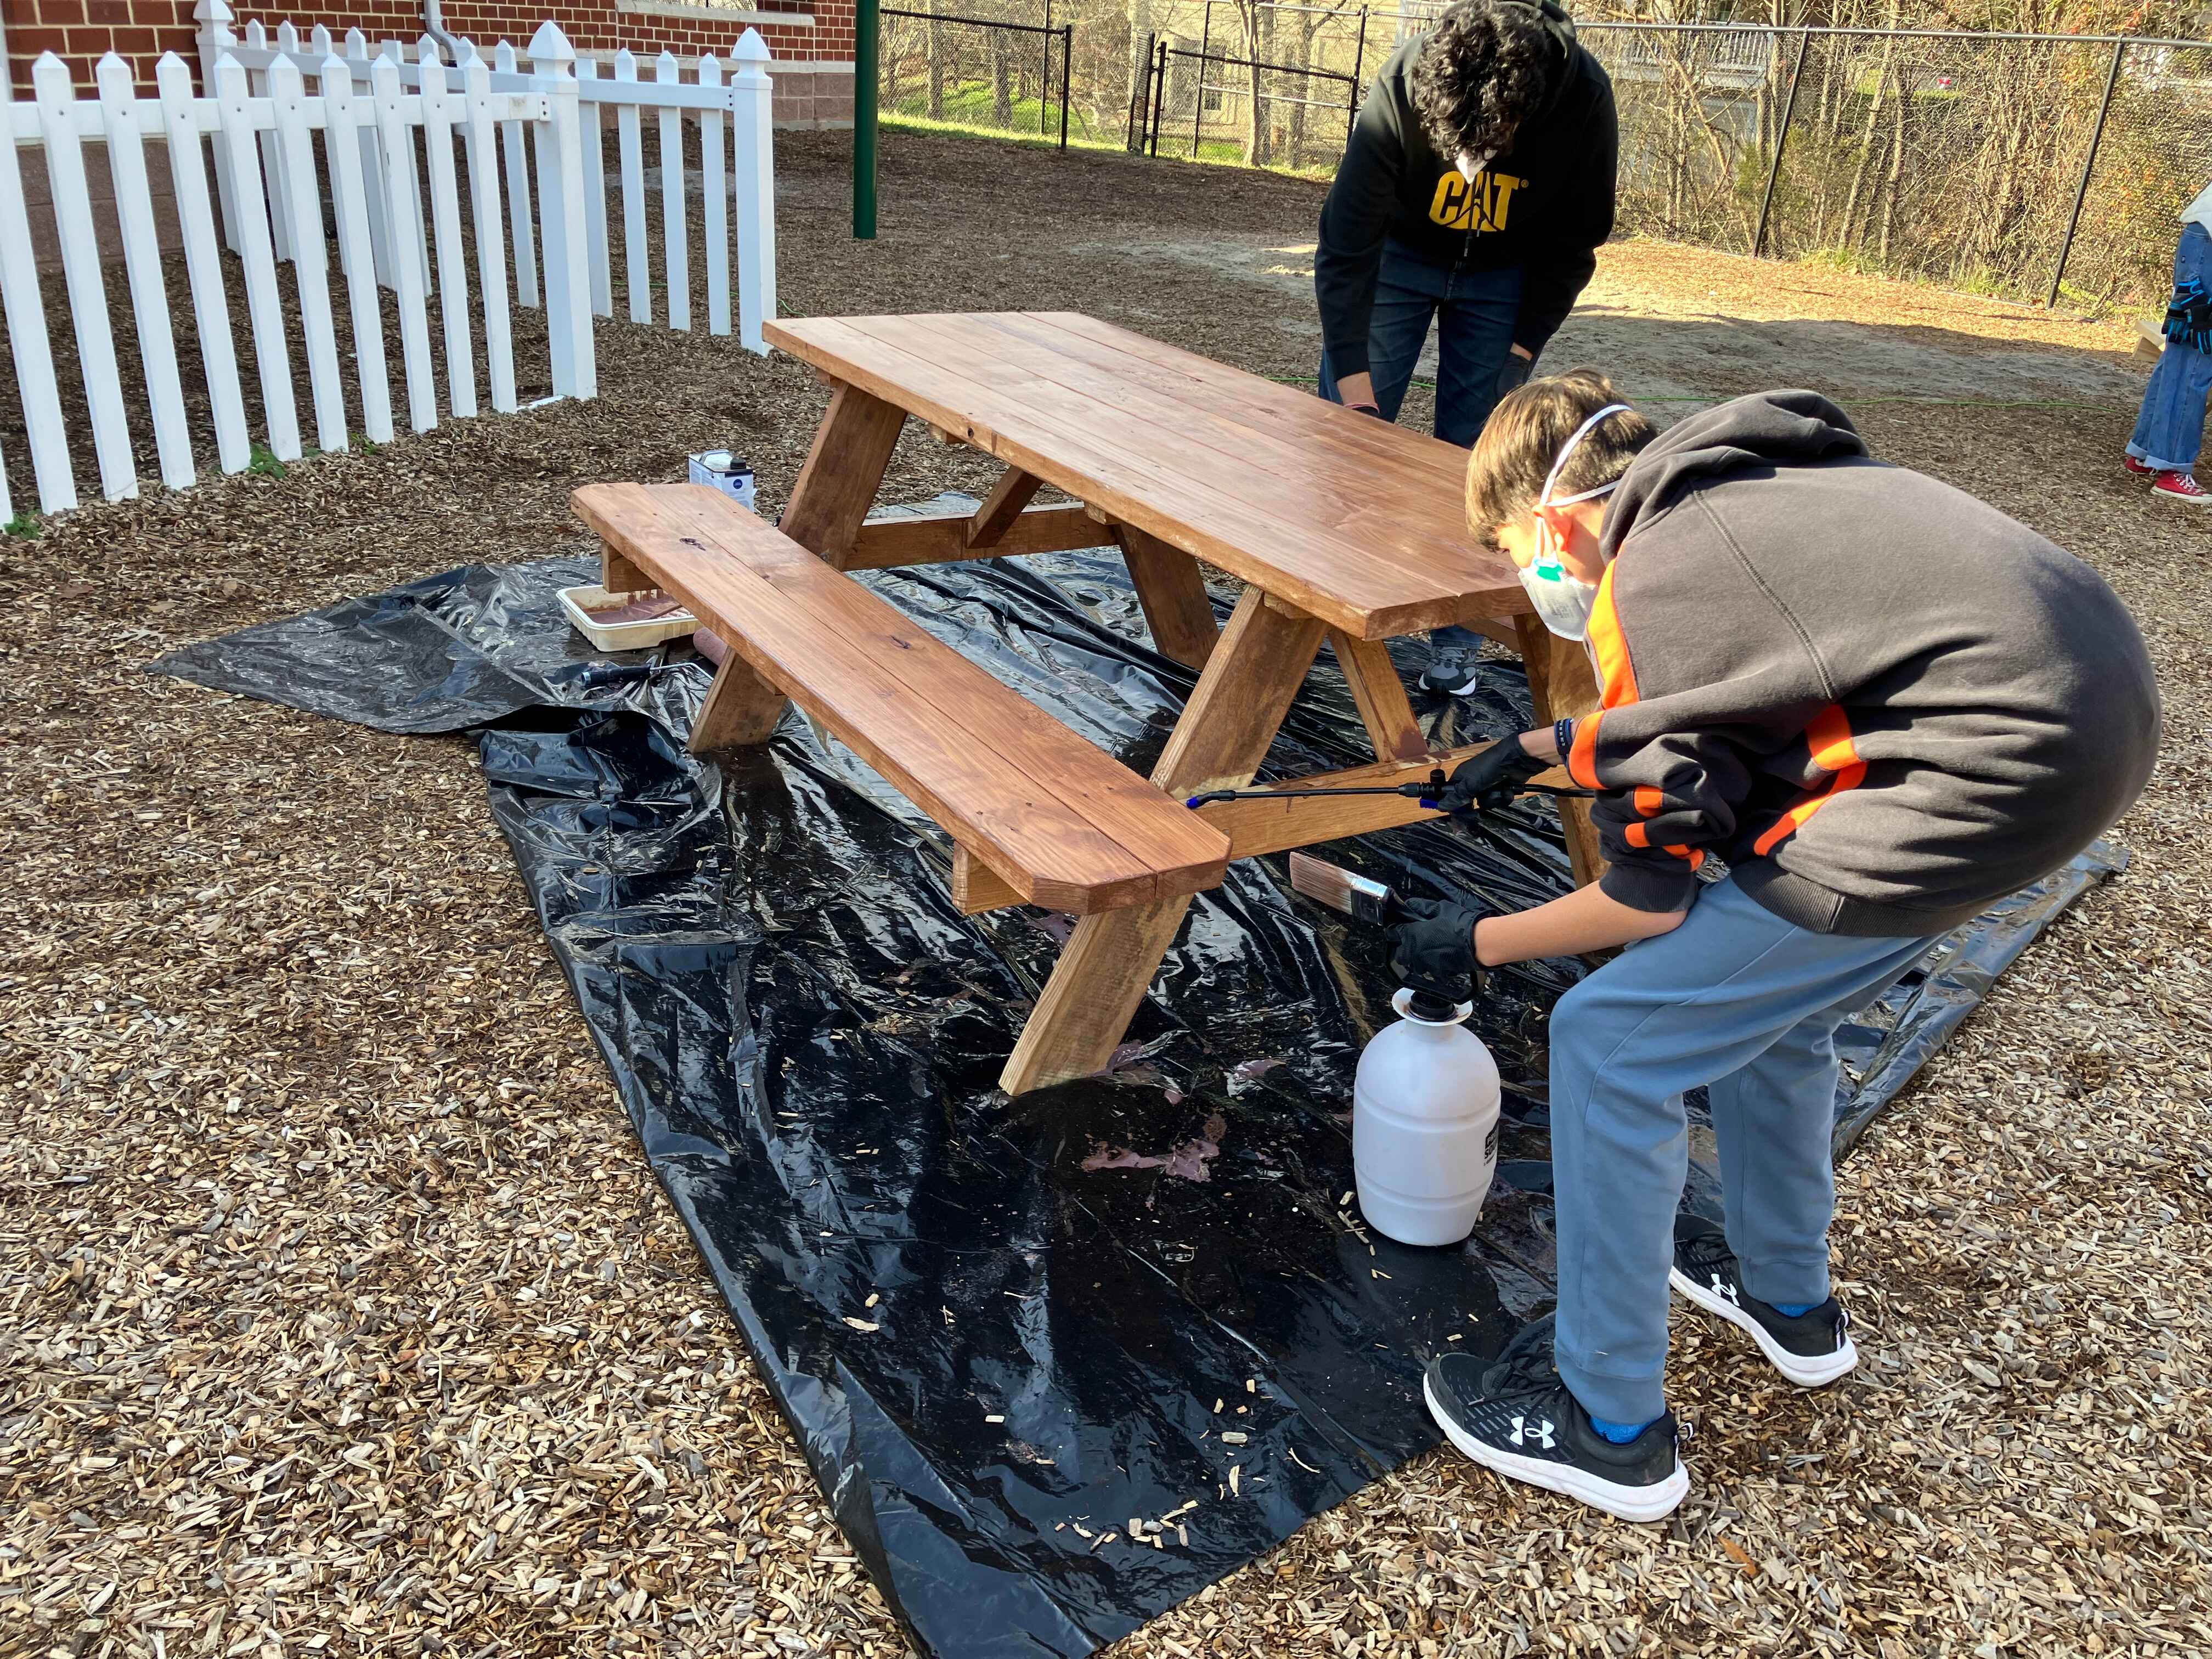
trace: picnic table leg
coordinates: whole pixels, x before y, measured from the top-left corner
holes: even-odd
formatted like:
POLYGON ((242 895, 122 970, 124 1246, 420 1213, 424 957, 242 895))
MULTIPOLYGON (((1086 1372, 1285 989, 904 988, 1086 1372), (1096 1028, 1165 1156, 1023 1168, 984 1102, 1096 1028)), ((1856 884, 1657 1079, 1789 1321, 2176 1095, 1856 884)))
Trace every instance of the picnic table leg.
MULTIPOLYGON (((1516 617, 1521 653, 1528 678, 1535 720, 1540 726, 1566 717, 1578 718, 1600 708, 1600 691, 1584 646, 1553 635, 1534 615, 1516 617)), ((1607 867, 1586 800, 1562 799, 1558 804, 1575 881, 1579 887, 1596 881, 1607 867)))
POLYGON ((1119 524, 1114 528, 1155 644, 1162 654, 1193 668, 1204 669, 1220 635, 1196 559, 1183 550, 1131 525, 1119 524))
MULTIPOLYGON (((1325 625, 1248 587, 1155 769, 1152 781, 1175 796, 1243 787, 1255 776, 1318 649, 1325 625)), ((1096 1073, 1104 1068, 1124 1035, 1192 902, 1188 896, 1082 918, 1017 1042, 1000 1081, 1010 1095, 1096 1073)))
POLYGON ((903 411, 850 384, 838 384, 779 526, 783 533, 841 570, 852 557, 858 532, 874 501, 905 418, 903 411))
POLYGON ((1420 759, 1428 753, 1427 742, 1411 707, 1410 701, 1384 642, 1356 639, 1337 629, 1331 629, 1328 637, 1362 716, 1378 761, 1420 759))

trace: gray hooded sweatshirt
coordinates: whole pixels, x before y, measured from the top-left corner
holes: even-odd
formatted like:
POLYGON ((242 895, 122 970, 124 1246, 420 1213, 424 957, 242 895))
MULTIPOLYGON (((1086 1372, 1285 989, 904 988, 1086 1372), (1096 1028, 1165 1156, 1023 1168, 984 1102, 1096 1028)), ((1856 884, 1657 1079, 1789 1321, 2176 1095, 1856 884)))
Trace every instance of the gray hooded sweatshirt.
POLYGON ((1603 707, 1577 723, 1568 766, 1578 783, 1605 792, 1593 811, 1610 867, 1601 886, 1621 902, 1651 912, 1686 908, 1708 849, 1726 861, 1741 888, 1772 913, 1816 933, 1916 937, 1945 932, 2069 860, 2129 807, 2150 775, 2160 738, 2160 705, 2147 649, 2126 608, 2096 573, 2021 523, 1938 480, 1873 459, 1846 416, 1818 393, 1784 390, 1743 398, 1693 416, 1659 436, 1637 459, 1609 501, 1600 541, 1609 560, 1589 633, 1603 707))

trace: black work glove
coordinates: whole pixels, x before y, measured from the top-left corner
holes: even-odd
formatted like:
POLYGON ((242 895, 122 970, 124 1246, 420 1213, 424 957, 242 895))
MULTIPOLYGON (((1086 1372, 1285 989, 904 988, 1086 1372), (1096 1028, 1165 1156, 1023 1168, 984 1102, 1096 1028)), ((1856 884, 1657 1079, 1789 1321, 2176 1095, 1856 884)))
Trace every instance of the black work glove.
POLYGON ((1473 939, 1474 927, 1487 912, 1480 907, 1462 902, 1407 898, 1398 902, 1405 920, 1392 929, 1391 968, 1403 986, 1454 1004, 1471 1000, 1480 988, 1480 975, 1473 939))
POLYGON ((1532 375, 1534 365, 1533 357, 1523 357, 1516 351, 1508 349, 1497 380, 1496 392, 1499 398, 1527 382, 1532 375))
POLYGON ((1516 735, 1504 738, 1455 769, 1437 803, 1439 810, 1463 816, 1476 810, 1494 811, 1510 803, 1524 782, 1550 768, 1551 763, 1528 755, 1516 735))

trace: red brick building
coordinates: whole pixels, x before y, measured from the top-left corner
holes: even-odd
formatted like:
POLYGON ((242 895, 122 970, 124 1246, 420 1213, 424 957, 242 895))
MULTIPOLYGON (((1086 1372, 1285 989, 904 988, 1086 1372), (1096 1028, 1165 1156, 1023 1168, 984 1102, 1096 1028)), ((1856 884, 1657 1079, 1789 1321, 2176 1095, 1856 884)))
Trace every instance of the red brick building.
MULTIPOLYGON (((445 0, 440 21, 446 33, 472 39, 487 52, 500 40, 511 40, 520 52, 548 17, 559 25, 579 53, 607 59, 625 46, 647 61, 666 49, 688 60, 710 52, 725 58, 745 27, 757 27, 770 48, 777 125, 804 127, 849 125, 853 116, 854 0, 750 0, 747 7, 665 0, 445 0)), ((173 51, 198 69, 195 0, 0 0, 10 73, 16 96, 28 96, 30 66, 40 52, 52 51, 68 61, 78 86, 90 92, 93 64, 110 50, 130 60, 143 89, 152 91, 154 67, 163 52, 173 51)), ((289 20, 304 33, 319 23, 337 36, 357 26, 372 40, 414 40, 425 32, 424 7, 410 0, 333 0, 324 7, 257 9, 249 0, 227 0, 235 15, 230 27, 239 34, 257 18, 270 31, 289 20)))

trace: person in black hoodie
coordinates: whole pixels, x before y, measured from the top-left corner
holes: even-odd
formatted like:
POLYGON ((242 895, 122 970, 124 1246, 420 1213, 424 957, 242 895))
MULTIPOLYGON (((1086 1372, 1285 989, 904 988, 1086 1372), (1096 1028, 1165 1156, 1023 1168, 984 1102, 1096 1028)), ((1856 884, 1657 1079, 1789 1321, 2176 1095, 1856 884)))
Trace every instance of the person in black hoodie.
MULTIPOLYGON (((1618 130, 1611 84, 1556 0, 1462 0, 1388 59, 1367 94, 1320 218, 1315 283, 1325 343, 1318 380, 1322 396, 1395 421, 1433 318, 1439 341, 1435 432, 1445 442, 1472 446, 1500 395, 1521 383, 1595 271, 1595 250, 1612 232, 1618 130)), ((1471 690, 1479 635, 1454 627, 1437 631, 1423 685, 1453 695, 1471 690)))
POLYGON ((1875 459, 1841 410, 1811 391, 1766 392, 1702 410, 1661 435, 1593 372, 1534 381, 1504 399, 1469 459, 1469 527, 1510 554, 1546 626, 1588 645, 1602 684, 1598 712, 1504 741, 1462 767, 1442 795, 1447 808, 1497 806, 1538 771, 1561 763, 1587 789, 1608 866, 1597 884, 1529 910, 1492 916, 1462 902, 1409 900, 1395 957, 1406 982, 1464 988, 1480 967, 1627 945, 1559 1000, 1549 1023, 1549 1096, 1558 1261, 1557 1314, 1523 1330, 1494 1363, 1448 1353, 1426 1375, 1429 1406, 1453 1443, 1487 1467, 1638 1521, 1670 1512, 1688 1488, 1662 1393, 1669 1291, 1743 1328, 1786 1379, 1811 1388, 1848 1373, 1857 1352, 1828 1279, 1838 1024, 1894 981, 1936 939, 2068 862, 2135 801, 2160 745, 2160 703, 2146 646, 2124 605, 2093 569, 1996 509, 1935 479, 1875 459), (1688 1164, 1683 1091, 1708 1088, 1726 1225, 1678 1211, 1688 1164))

